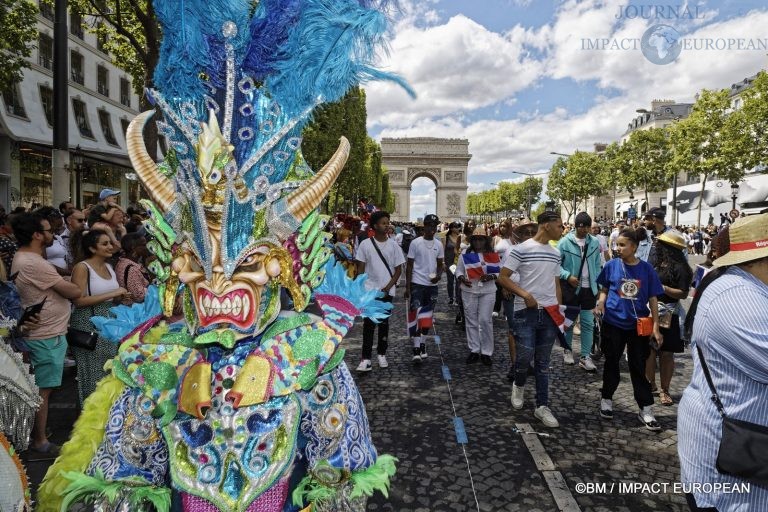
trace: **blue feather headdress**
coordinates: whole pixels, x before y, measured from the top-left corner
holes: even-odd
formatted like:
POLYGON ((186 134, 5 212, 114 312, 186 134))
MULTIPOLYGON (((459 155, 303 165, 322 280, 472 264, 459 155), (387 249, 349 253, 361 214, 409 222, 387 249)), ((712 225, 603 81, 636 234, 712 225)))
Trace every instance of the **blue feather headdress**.
POLYGON ((141 113, 128 129, 127 139, 132 163, 153 199, 182 241, 187 241, 210 278, 213 246, 208 233, 218 233, 221 249, 220 260, 227 277, 254 246, 265 241, 282 242, 292 235, 325 195, 344 164, 349 149, 345 139, 329 164, 315 176, 300 154, 301 132, 318 104, 339 100, 353 85, 370 80, 394 80, 413 94, 399 77, 376 70, 372 62, 387 27, 386 17, 371 0, 261 0, 255 8, 251 0, 155 0, 154 5, 164 35, 153 88, 146 93, 164 117, 156 123, 169 148, 163 163, 157 166, 146 153, 141 131, 154 112, 141 113))

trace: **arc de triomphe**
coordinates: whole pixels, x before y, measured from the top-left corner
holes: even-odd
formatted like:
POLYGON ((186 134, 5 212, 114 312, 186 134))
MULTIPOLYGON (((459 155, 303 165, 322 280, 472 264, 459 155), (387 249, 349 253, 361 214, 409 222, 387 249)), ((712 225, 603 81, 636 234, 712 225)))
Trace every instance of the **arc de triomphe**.
POLYGON ((419 177, 426 177, 435 183, 437 192, 436 203, 436 212, 440 219, 447 221, 463 218, 466 214, 467 180, 468 163, 472 156, 468 151, 469 143, 467 139, 448 139, 421 137, 417 138, 385 138, 381 140, 382 156, 382 163, 388 170, 390 187, 395 197, 395 205, 391 220, 408 222, 410 213, 410 195, 412 182, 419 177))

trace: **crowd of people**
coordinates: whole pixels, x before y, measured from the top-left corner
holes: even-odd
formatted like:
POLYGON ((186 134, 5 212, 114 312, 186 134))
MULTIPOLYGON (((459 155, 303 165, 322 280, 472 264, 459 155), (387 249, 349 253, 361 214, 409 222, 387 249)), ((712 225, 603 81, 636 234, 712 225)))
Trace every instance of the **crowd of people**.
POLYGON ((33 311, 15 331, 6 335, 31 364, 42 401, 37 413, 30 446, 31 456, 51 458, 58 454, 59 447, 47 440, 48 401, 53 390, 61 385, 65 365, 76 365, 80 406, 94 390, 98 381, 107 374, 103 366, 117 354, 117 345, 94 335, 95 343, 89 347, 75 346, 71 341, 71 332, 95 333, 96 329, 90 318, 97 316, 108 317, 111 306, 143 301, 150 279, 146 266, 149 262, 146 234, 142 226, 146 214, 136 206, 124 210, 118 203, 119 191, 104 188, 100 194, 98 204, 82 210, 67 201, 57 207, 45 206, 29 211, 20 207, 3 217, 0 232, 0 278, 13 286, 3 288, 3 315, 8 316, 10 311, 29 309, 33 311))
MULTIPOLYGON (((376 212, 369 222, 356 227, 359 249, 349 246, 349 259, 357 261, 356 273, 369 273, 370 285, 387 293, 381 300, 391 301, 403 272, 414 364, 428 357, 423 336, 429 335, 443 273, 447 306, 458 308, 456 323, 465 328, 468 354, 465 362, 491 365, 494 348, 494 318, 507 319, 512 407, 517 411, 525 406, 527 377, 535 377, 534 416, 549 428, 560 426, 549 406, 550 359, 556 342, 562 344, 564 364, 574 364, 573 332, 580 329, 579 366, 590 373, 598 370, 592 357, 603 357, 601 397, 595 411, 604 419, 612 420, 622 358, 626 359, 639 422, 650 431, 663 430, 652 411, 657 398, 662 407, 674 404, 670 389, 675 367, 675 355, 684 352, 687 342, 706 352, 715 384, 704 377, 703 354, 694 355, 694 373, 680 404, 678 437, 683 482, 753 482, 766 485, 759 473, 763 457, 742 473, 720 469, 718 452, 722 437, 720 426, 725 413, 750 421, 752 426, 765 431, 768 415, 768 328, 764 314, 768 299, 768 214, 742 219, 726 218, 721 226, 696 229, 666 225, 666 211, 655 207, 635 221, 620 220, 611 226, 594 222, 585 211, 576 215, 573 226, 564 225, 558 212, 544 211, 534 222, 526 219, 479 226, 474 220, 441 222, 436 215, 427 215, 421 225, 392 225, 386 212, 376 212), (700 290, 687 317, 682 302, 695 287, 700 290), (691 254, 706 254, 707 258, 694 275, 689 259, 691 254), (715 386, 726 406, 714 407, 711 398, 715 386), (712 278, 719 277, 718 283, 704 293, 712 278), (716 267, 728 269, 710 273, 716 267)), ((768 507, 768 493, 762 487, 752 496, 690 492, 686 497, 693 511, 734 510, 746 503, 768 507)), ((357 371, 370 372, 374 323, 365 324, 362 359, 357 371)), ((378 362, 386 368, 388 322, 379 325, 378 362)), ((751 461, 754 448, 743 448, 751 461)))

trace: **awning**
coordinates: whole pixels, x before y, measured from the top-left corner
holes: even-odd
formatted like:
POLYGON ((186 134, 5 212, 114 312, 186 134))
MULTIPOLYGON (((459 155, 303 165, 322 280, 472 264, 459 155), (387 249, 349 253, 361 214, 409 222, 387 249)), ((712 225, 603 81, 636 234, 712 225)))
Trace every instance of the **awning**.
POLYGON ((627 212, 631 204, 630 202, 621 202, 623 203, 618 203, 616 206, 616 212, 618 213, 622 213, 627 212))

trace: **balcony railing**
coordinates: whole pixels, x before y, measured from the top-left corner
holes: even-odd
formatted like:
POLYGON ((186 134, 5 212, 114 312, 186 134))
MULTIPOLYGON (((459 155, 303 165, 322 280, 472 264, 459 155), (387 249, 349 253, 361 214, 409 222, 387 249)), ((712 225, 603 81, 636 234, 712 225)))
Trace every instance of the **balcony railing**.
POLYGON ((82 40, 83 38, 84 40, 84 32, 82 26, 71 26, 70 29, 70 33, 75 36, 82 40))
POLYGON ((122 95, 121 93, 120 102, 124 105, 130 107, 131 105, 130 95, 122 95))
POLYGON ((105 84, 98 84, 97 88, 99 93, 100 94, 104 96, 109 97, 109 89, 107 85, 105 84))
POLYGON ((78 71, 72 70, 71 73, 71 80, 75 82, 82 85, 84 84, 84 76, 82 72, 83 71, 78 71))

